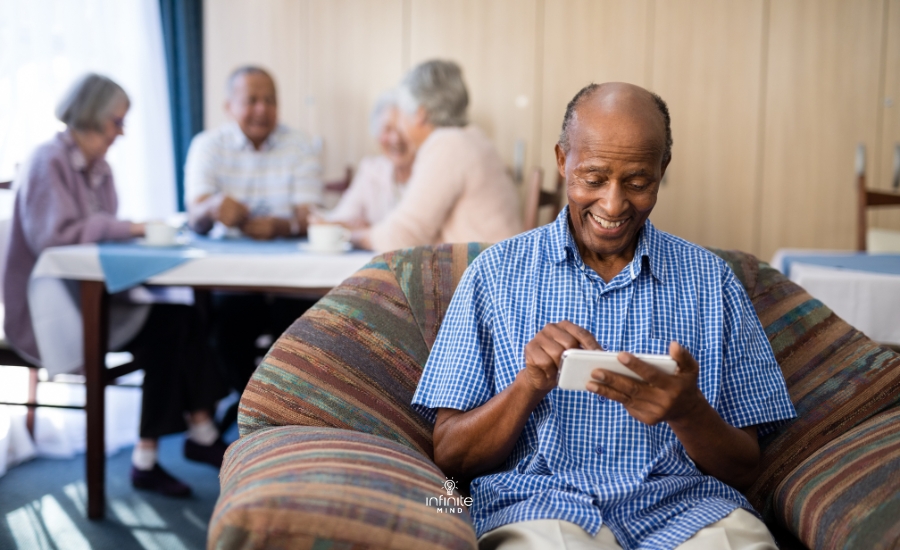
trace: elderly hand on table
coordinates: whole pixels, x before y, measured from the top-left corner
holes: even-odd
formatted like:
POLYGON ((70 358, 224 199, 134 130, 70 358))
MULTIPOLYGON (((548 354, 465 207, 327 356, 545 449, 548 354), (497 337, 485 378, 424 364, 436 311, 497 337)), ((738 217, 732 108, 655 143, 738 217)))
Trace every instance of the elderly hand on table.
POLYGON ((242 203, 227 195, 223 195, 220 199, 218 205, 214 207, 213 216, 216 220, 229 227, 240 227, 250 219, 250 211, 248 207, 242 203))

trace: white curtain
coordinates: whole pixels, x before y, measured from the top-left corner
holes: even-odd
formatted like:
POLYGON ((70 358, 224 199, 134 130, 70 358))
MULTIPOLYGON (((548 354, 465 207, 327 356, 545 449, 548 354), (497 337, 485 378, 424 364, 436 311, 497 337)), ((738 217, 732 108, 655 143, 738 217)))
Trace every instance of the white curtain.
POLYGON ((26 159, 35 146, 50 139, 63 126, 53 115, 57 101, 72 82, 85 72, 97 72, 108 76, 120 84, 131 97, 131 108, 125 120, 125 136, 118 139, 107 155, 117 183, 121 217, 137 221, 166 218, 177 209, 166 69, 158 0, 0 0, 0 180, 12 179, 16 165, 26 159))

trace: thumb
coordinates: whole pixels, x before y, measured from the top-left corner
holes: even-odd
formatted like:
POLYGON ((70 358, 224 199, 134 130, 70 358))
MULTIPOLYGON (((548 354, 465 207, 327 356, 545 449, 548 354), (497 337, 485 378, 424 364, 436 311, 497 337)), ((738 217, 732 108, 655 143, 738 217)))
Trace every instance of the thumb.
POLYGON ((675 360, 678 365, 678 371, 682 373, 699 373, 699 366, 695 358, 690 353, 690 352, 676 341, 671 341, 669 348, 669 355, 675 360))

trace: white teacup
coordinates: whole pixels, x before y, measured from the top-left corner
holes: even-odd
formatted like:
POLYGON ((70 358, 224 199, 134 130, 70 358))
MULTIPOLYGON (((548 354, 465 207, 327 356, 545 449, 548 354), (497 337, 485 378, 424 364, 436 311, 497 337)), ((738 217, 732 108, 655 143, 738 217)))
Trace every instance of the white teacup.
POLYGON ((308 228, 308 236, 309 246, 311 250, 323 252, 336 252, 345 251, 351 235, 350 230, 340 225, 334 224, 311 224, 308 228))
POLYGON ((152 246, 171 246, 177 244, 177 237, 178 229, 175 227, 163 222, 148 222, 145 226, 145 244, 152 246))

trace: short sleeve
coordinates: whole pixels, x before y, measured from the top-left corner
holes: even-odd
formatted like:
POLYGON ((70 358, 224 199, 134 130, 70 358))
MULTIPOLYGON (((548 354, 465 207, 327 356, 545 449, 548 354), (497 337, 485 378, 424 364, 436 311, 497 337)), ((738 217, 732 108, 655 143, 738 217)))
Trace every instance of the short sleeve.
POLYGON ((189 148, 185 164, 184 175, 184 182, 185 204, 190 205, 197 201, 199 197, 216 194, 219 190, 216 178, 215 168, 219 162, 216 151, 216 145, 208 131, 194 137, 189 148))
POLYGON ((490 298, 489 289, 485 287, 479 267, 483 264, 480 256, 466 271, 454 294, 411 404, 422 414, 433 422, 436 416, 436 409, 445 408, 467 411, 482 405, 492 397, 494 361, 494 348, 492 340, 492 327, 494 312, 490 298))
POLYGON ((766 435, 784 421, 795 417, 796 413, 787 390, 783 376, 758 317, 744 289, 737 280, 732 271, 728 268, 723 281, 723 318, 724 324, 723 377, 723 389, 719 412, 725 421, 736 427, 759 426, 759 436, 766 435))

